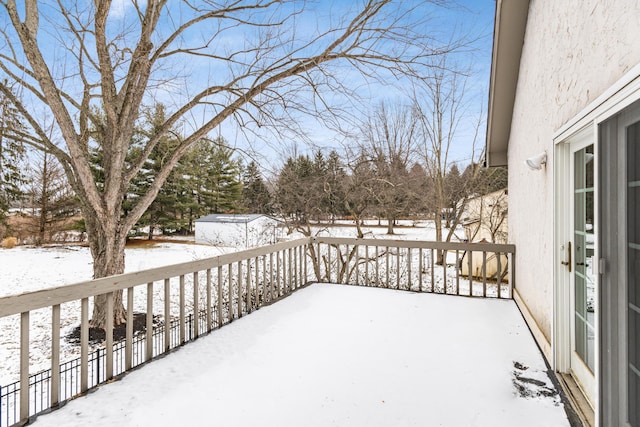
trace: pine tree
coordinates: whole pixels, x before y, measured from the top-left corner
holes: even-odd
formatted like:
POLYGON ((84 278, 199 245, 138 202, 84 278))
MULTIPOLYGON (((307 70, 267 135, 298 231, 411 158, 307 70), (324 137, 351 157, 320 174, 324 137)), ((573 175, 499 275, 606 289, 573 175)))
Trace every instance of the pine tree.
POLYGON ((326 162, 325 185, 324 185, 327 196, 326 200, 328 213, 332 216, 332 220, 347 213, 345 202, 346 200, 346 185, 347 175, 343 167, 340 157, 336 151, 332 150, 329 154, 326 162))
POLYGON ((322 209, 325 204, 324 183, 324 172, 323 159, 317 153, 313 161, 307 155, 301 155, 294 159, 288 157, 278 176, 276 186, 276 197, 279 210, 283 216, 299 224, 308 224, 312 218, 318 219, 326 211, 322 209))
POLYGON ((243 176, 242 203, 243 209, 250 213, 265 214, 270 214, 272 210, 271 203, 271 195, 267 187, 264 182, 261 174, 256 163, 252 160, 247 166, 244 171, 243 176))
POLYGON ((240 163, 233 159, 233 151, 225 146, 223 137, 216 140, 202 139, 197 143, 192 154, 194 172, 191 178, 194 182, 195 192, 199 207, 203 214, 224 213, 234 212, 239 207, 242 194, 242 183, 239 178, 240 163))
MULTIPOLYGON (((184 194, 185 180, 180 167, 176 166, 169 175, 156 197, 138 223, 138 226, 145 226, 149 227, 148 238, 152 239, 155 230, 159 229, 164 233, 184 229, 187 225, 183 219, 183 213, 180 206, 181 198, 184 194)), ((137 188, 134 193, 138 195, 145 194, 164 165, 169 153, 181 142, 176 131, 165 134, 161 137, 149 156, 144 167, 138 175, 137 188)), ((166 119, 165 105, 157 103, 152 109, 145 111, 145 128, 141 131, 145 138, 152 138, 156 136, 166 119)))
MULTIPOLYGON (((25 128, 20 119, 19 114, 7 98, 0 93, 0 230, 5 228, 8 211, 12 203, 20 198, 23 194, 21 187, 26 181, 22 171, 21 164, 25 156, 25 149, 20 137, 24 132, 25 128)), ((0 231, 0 237, 2 237, 2 231, 0 231)))

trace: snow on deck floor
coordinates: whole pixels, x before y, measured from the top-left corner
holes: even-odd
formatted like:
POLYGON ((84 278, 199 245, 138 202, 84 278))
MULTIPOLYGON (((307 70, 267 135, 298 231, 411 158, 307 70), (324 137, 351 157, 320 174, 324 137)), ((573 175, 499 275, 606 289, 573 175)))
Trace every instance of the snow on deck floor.
POLYGON ((569 426, 563 406, 558 397, 522 397, 518 391, 537 391, 529 378, 551 384, 545 373, 545 364, 515 304, 511 301, 467 298, 335 285, 317 284, 300 291, 280 302, 264 308, 125 376, 122 380, 103 386, 87 396, 73 400, 58 410, 37 418, 35 426, 169 426, 194 425, 251 426, 569 426))

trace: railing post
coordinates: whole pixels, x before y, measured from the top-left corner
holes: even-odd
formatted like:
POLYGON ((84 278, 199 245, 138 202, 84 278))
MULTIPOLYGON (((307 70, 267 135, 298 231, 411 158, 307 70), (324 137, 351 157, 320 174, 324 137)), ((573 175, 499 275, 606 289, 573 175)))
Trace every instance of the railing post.
POLYGON ((460 254, 458 249, 456 249, 455 263, 456 281, 456 295, 460 295, 460 288, 459 290, 461 268, 460 259, 460 254))
POLYGON ((194 327, 194 338, 199 338, 199 283, 198 273, 196 270, 193 274, 193 306, 194 322, 195 320, 194 327))
POLYGON ((271 302, 271 298, 270 285, 269 283, 269 289, 267 286, 267 257, 265 254, 262 258, 262 281, 263 287, 262 285, 263 297, 263 304, 267 302, 271 302), (267 298, 268 295, 268 300, 267 298))
POLYGON ((233 295, 234 297, 233 276, 233 263, 227 264, 228 280, 228 293, 229 299, 228 303, 229 321, 233 321, 238 316, 234 316, 233 295))
POLYGON ((212 300, 211 277, 211 270, 210 268, 206 270, 206 295, 207 301, 206 314, 207 332, 210 332, 212 329, 212 300))
POLYGON ((308 247, 313 243, 307 243, 303 248, 303 255, 304 253, 303 259, 303 263, 304 277, 303 284, 305 284, 309 282, 308 273, 308 261, 309 263, 308 256, 308 247))
POLYGON ((21 313, 20 340, 20 421, 26 421, 29 416, 29 338, 30 314, 28 311, 21 313))
POLYGON ((396 289, 400 290, 400 275, 401 271, 400 262, 401 257, 400 256, 401 248, 397 246, 396 251, 397 249, 396 256, 396 289))
MULTIPOLYGON (((434 251, 432 248, 430 251, 430 264, 431 288, 431 292, 433 293, 435 289, 435 266, 434 255, 434 251)), ((446 286, 444 289, 444 293, 446 294, 446 286)))
POLYGON ((390 278, 390 274, 389 269, 390 271, 389 251, 389 247, 387 244, 385 253, 386 271, 385 270, 386 277, 385 284, 385 288, 390 288, 389 283, 390 278))
POLYGON ((134 288, 130 286, 127 291, 127 310, 126 314, 127 318, 126 322, 125 341, 125 371, 130 370, 132 366, 133 354, 132 346, 133 336, 133 314, 134 288))
POLYGON ((376 274, 375 287, 381 287, 380 284, 380 276, 379 271, 380 267, 379 252, 379 246, 377 243, 375 246, 376 271, 375 274, 376 274))
POLYGON ((171 324, 170 301, 170 278, 164 278, 164 323, 165 327, 164 332, 164 337, 165 341, 164 350, 166 352, 170 350, 171 346, 171 324))
POLYGON ((113 317, 114 307, 114 297, 113 292, 109 292, 106 296, 107 315, 105 327, 105 345, 106 357, 105 361, 106 365, 106 380, 110 380, 113 376, 113 337, 114 321, 113 317))
POLYGON ((329 283, 333 282, 331 280, 331 269, 332 271, 331 262, 331 245, 329 244, 327 244, 327 273, 327 282, 329 283))
POLYGON ((408 272, 407 280, 407 284, 408 290, 411 290, 412 282, 412 274, 411 263, 412 259, 411 252, 411 248, 407 248, 407 274, 408 272))
POLYGON ((217 325, 219 329, 223 324, 223 268, 220 264, 217 269, 217 277, 218 281, 217 286, 217 304, 218 320, 217 325))
MULTIPOLYGON (((447 250, 442 250, 442 258, 443 278, 443 286, 445 290, 445 295, 447 292, 447 287, 448 283, 447 276, 447 250)), ((457 291, 456 294, 457 296, 457 291)))
POLYGON ((153 290, 153 282, 149 282, 147 285, 147 296, 146 319, 146 329, 145 333, 146 339, 146 361, 150 361, 153 356, 153 290))
POLYGON ((486 250, 483 250, 482 273, 483 271, 483 297, 486 297, 487 277, 486 270, 487 272, 487 255, 486 250))
POLYGON ((500 300, 501 296, 501 284, 502 272, 501 257, 501 253, 494 253, 494 254, 497 258, 497 275, 496 279, 497 287, 497 296, 500 300))
POLYGON ((419 273, 419 291, 422 292, 423 290, 423 248, 419 248, 419 263, 418 267, 419 273))
POLYGON ((262 287, 260 287, 260 260, 257 256, 255 259, 254 257, 255 272, 255 276, 256 298, 256 309, 260 308, 263 304, 265 296, 265 291, 264 282, 263 280, 262 287))
POLYGON ((179 282, 179 305, 180 327, 179 331, 180 337, 180 345, 185 344, 185 279, 184 275, 180 275, 179 282))
POLYGON ((273 252, 269 254, 269 298, 270 302, 274 302, 277 298, 275 294, 274 269, 274 261, 273 252))
POLYGON ((253 310, 252 297, 251 292, 252 294, 252 286, 251 263, 251 259, 247 259, 246 283, 246 309, 247 313, 251 313, 253 310))
POLYGON ((468 250, 467 253, 469 255, 468 262, 468 269, 469 291, 469 296, 473 296, 473 266, 472 262, 473 252, 472 250, 468 250))
POLYGON ((242 283, 242 262, 240 261, 238 262, 237 263, 237 279, 238 297, 237 304, 238 316, 239 318, 243 316, 242 307, 243 288, 242 283))
POLYGON ((81 349, 81 370, 80 381, 81 385, 80 388, 82 394, 88 390, 88 340, 89 336, 88 315, 88 306, 89 302, 87 297, 81 300, 81 349))
MULTIPOLYGON (((50 403, 51 407, 57 406, 60 400, 59 392, 60 386, 60 305, 58 304, 52 307, 52 330, 51 378, 51 388, 50 403)), ((0 396, 2 396, 1 391, 0 396)))
POLYGON ((513 298, 513 291, 516 285, 515 281, 516 277, 515 254, 515 249, 514 252, 513 252, 508 255, 509 275, 509 298, 513 298))

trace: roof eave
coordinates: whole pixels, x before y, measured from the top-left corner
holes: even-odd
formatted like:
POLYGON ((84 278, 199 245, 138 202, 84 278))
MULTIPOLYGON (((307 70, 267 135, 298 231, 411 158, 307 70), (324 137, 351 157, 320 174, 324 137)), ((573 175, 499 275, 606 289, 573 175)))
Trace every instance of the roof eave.
POLYGON ((510 132, 522 50, 524 42, 526 25, 529 6, 529 0, 498 0, 496 4, 489 97, 486 142, 486 166, 506 166, 508 159, 508 149, 510 132))

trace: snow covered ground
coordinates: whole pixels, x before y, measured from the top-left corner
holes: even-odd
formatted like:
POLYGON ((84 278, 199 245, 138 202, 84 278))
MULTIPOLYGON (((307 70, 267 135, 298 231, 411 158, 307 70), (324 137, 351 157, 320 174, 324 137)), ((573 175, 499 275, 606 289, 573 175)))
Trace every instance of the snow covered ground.
MULTIPOLYGON (((88 247, 64 245, 38 248, 21 246, 11 249, 0 249, 0 297, 75 283, 91 279, 93 272, 90 252, 88 247)), ((126 248, 126 271, 130 272, 215 256, 236 250, 231 248, 175 243, 159 243, 152 246, 126 248)), ((0 381, 0 386, 15 382, 19 377, 19 315, 0 318, 0 381)), ((30 349, 31 375, 49 367, 51 340, 51 309, 44 309, 31 312, 30 349)), ((63 337, 79 324, 79 302, 61 305, 61 333, 63 337)), ((63 338, 61 342, 61 361, 71 360, 79 355, 79 347, 69 343, 63 338)), ((144 301, 139 301, 143 308, 144 301)), ((140 292, 139 297, 145 298, 140 292)))
POLYGON ((548 378, 544 362, 518 310, 513 301, 465 298, 336 285, 315 284, 276 304, 264 308, 125 376, 122 380, 98 388, 95 392, 72 401, 60 409, 36 419, 35 426, 161 426, 194 425, 253 426, 545 426, 569 426, 563 407, 548 378))
MULTIPOLYGON (((502 410, 505 402, 537 413, 554 414, 551 423, 534 425, 567 425, 556 397, 516 398, 515 393, 538 395, 527 378, 544 381, 543 392, 549 384, 539 355, 513 303, 504 301, 479 301, 433 295, 425 307, 410 294, 387 291, 376 297, 378 290, 339 287, 340 294, 323 295, 334 286, 316 285, 276 305, 281 312, 270 306, 258 312, 253 329, 243 330, 244 319, 172 354, 165 360, 177 360, 168 367, 163 359, 125 377, 125 382, 150 369, 151 376, 163 377, 165 382, 134 385, 130 392, 119 382, 109 386, 124 391, 127 399, 109 397, 109 404, 95 402, 98 408, 82 410, 75 425, 86 425, 88 413, 124 414, 124 425, 183 425, 192 421, 163 417, 160 408, 181 406, 194 395, 209 394, 220 408, 209 411, 209 400, 193 402, 195 424, 201 424, 203 410, 222 425, 515 425, 509 422, 521 409, 502 410), (520 357, 520 350, 503 354, 502 349, 514 346, 508 340, 513 334, 526 337, 536 356, 520 357), (502 361, 500 370, 485 372, 483 359, 477 357, 478 350, 502 361), (504 316, 501 310, 515 313, 516 323, 489 324, 485 317, 504 316), (469 405, 473 401, 469 422, 459 423, 455 407, 469 405), (222 356, 209 378, 205 374, 207 362, 213 356, 222 356), (186 365, 204 369, 201 380, 195 369, 183 370, 186 365), (260 412, 270 415, 271 424, 261 422, 260 412), (373 390, 379 390, 383 403, 379 408, 373 390), (163 397, 168 389, 180 390, 179 395, 163 397), (500 388, 494 390, 490 384, 500 376, 500 388), (488 423, 501 413, 503 424, 488 423), (315 411, 314 420, 301 419, 310 411, 315 411), (483 324, 489 337, 476 335, 483 324), (158 417, 156 424, 145 422, 147 416, 158 417), (399 294, 409 299, 395 308, 393 301, 403 301, 399 294), (183 361, 181 355, 193 355, 193 360, 183 361), (456 318, 442 322, 443 316, 451 317, 456 312, 456 318), (126 412, 139 405, 142 412, 126 412), (258 405, 250 414, 243 408, 258 405), (440 416, 440 407, 452 413, 440 416), (255 348, 267 353, 253 356, 255 348), (478 309, 467 308, 466 304, 478 304, 478 309), (281 392, 280 380, 288 384, 281 392), (231 401, 218 400, 229 394, 231 401), (330 336, 317 335, 325 329, 330 336), (278 357, 287 363, 279 366, 278 357), (343 378, 351 379, 345 384, 340 383, 343 378), (380 371, 379 364, 389 365, 380 371)), ((91 255, 86 247, 57 245, 49 248, 20 247, 0 250, 0 297, 88 280, 92 275, 91 255)), ((228 253, 237 250, 232 248, 165 242, 149 246, 126 248, 126 272, 135 271, 228 253)), ((0 319, 0 386, 17 380, 19 315, 0 319)), ((50 347, 50 313, 48 309, 31 312, 31 373, 48 368, 50 347)), ((365 237, 416 240, 434 240, 435 230, 432 223, 408 221, 391 236, 386 235, 386 227, 365 227, 365 237)), ((62 336, 79 324, 79 303, 62 305, 62 336)), ((349 222, 317 230, 320 235, 355 237, 355 229, 349 222)), ((61 345, 63 361, 77 357, 78 347, 65 341, 61 345)), ((52 424, 74 425, 69 418, 52 424)), ((104 426, 120 422, 117 418, 106 420, 104 426)), ((108 388, 91 395, 87 402, 108 388)), ((186 409, 178 411, 184 415, 192 411, 186 409)), ((289 239, 303 237, 294 233, 289 239)))
MULTIPOLYGON (((0 249, 0 297, 75 283, 92 279, 92 260, 88 247, 76 245, 53 245, 46 247, 21 246, 11 249, 0 249)), ((244 249, 240 248, 199 245, 184 242, 185 237, 179 237, 181 242, 171 243, 165 241, 151 245, 126 247, 126 272, 130 272, 205 258, 244 249)), ((19 315, 0 319, 0 385, 7 385, 19 379, 19 315)), ((51 309, 31 311, 30 350, 30 374, 49 368, 51 341, 51 309)), ((432 222, 420 221, 400 221, 395 235, 386 235, 386 227, 376 227, 378 221, 369 221, 368 227, 362 227, 367 238, 382 238, 420 240, 434 240, 436 231, 432 222)), ((79 324, 79 301, 61 305, 61 332, 63 337, 79 324)), ((356 237, 353 221, 342 221, 328 227, 314 227, 314 234, 325 236, 356 237)), ((67 361, 79 356, 79 347, 68 343, 64 338, 61 342, 61 361, 67 361)), ((135 305, 144 311, 146 295, 137 293, 135 305)), ((294 240, 303 236, 297 232, 285 237, 294 240)), ((163 304, 160 299, 157 306, 163 304)), ((457 234, 462 235, 462 229, 457 234)))

